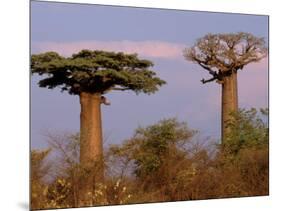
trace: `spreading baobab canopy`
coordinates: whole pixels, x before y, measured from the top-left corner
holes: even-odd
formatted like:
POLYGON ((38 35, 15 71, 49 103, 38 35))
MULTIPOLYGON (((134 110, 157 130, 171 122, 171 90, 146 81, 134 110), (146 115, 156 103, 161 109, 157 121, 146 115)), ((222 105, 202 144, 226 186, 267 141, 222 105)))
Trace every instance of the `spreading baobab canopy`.
POLYGON ((81 92, 94 93, 99 93, 103 94, 112 90, 132 90, 136 92, 152 93, 158 90, 158 86, 162 86, 165 82, 156 76, 155 72, 148 69, 154 64, 150 61, 138 58, 136 54, 128 54, 111 52, 83 50, 78 53, 74 54, 70 57, 64 57, 55 52, 50 52, 34 55, 32 57, 31 67, 32 73, 45 74, 49 76, 39 82, 39 87, 46 87, 51 89, 60 85, 62 91, 67 91, 71 94, 80 94, 81 92))

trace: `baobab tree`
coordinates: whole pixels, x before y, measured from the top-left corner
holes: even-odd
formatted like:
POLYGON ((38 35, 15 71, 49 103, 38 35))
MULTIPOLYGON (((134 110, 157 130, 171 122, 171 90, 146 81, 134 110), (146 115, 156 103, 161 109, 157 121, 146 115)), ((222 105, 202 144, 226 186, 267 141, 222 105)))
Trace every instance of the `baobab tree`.
POLYGON ((81 190, 79 196, 80 206, 92 205, 92 197, 89 193, 93 193, 96 183, 102 183, 104 175, 103 170, 103 152, 101 112, 101 104, 110 105, 107 99, 103 95, 113 90, 131 90, 138 94, 140 92, 148 94, 156 92, 161 85, 166 83, 155 75, 157 74, 149 69, 153 64, 151 61, 138 58, 137 54, 130 54, 100 51, 83 50, 69 57, 64 57, 55 52, 49 52, 33 55, 31 58, 31 68, 32 74, 36 73, 40 75, 44 75, 47 77, 39 81, 39 86, 51 89, 58 87, 63 91, 67 91, 70 95, 79 95, 81 107, 80 118, 80 164, 86 175, 82 180, 81 190))
POLYGON ((191 47, 184 50, 184 56, 187 60, 195 63, 199 65, 209 73, 212 77, 206 80, 202 78, 201 82, 204 84, 210 82, 215 81, 222 86, 222 96, 221 107, 222 111, 221 118, 221 132, 222 142, 226 140, 229 132, 228 124, 233 116, 230 114, 238 111, 237 75, 238 70, 242 70, 247 64, 260 61, 263 58, 267 56, 267 48, 263 38, 259 38, 249 33, 239 32, 240 33, 218 34, 210 34, 198 39, 196 43, 191 47))

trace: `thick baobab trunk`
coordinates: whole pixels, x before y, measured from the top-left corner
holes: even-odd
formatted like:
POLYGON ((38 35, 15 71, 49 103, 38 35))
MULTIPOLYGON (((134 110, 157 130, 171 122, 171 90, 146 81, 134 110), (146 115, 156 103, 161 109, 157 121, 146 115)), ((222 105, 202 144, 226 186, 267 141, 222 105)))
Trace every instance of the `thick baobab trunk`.
POLYGON ((228 126, 228 122, 230 121, 232 112, 237 112, 238 110, 238 103, 237 84, 237 73, 233 71, 230 75, 226 76, 223 77, 222 90, 222 105, 221 110, 222 108, 221 125, 221 135, 222 141, 223 143, 225 139, 226 140, 227 135, 230 130, 228 126))
POLYGON ((102 183, 104 175, 103 170, 103 152, 102 133, 101 110, 101 95, 82 92, 80 95, 81 112, 80 115, 80 164, 82 168, 82 176, 80 180, 81 184, 80 188, 79 201, 79 206, 88 206, 92 205, 93 197, 94 190, 97 183, 102 183))

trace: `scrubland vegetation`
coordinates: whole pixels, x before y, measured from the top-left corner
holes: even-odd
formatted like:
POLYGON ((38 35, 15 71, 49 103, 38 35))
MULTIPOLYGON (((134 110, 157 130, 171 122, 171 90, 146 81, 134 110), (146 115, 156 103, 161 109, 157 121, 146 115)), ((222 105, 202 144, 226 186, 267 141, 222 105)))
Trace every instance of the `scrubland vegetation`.
MULTIPOLYGON (((227 124, 231 131, 223 143, 211 143, 209 139, 203 140, 197 135, 199 132, 188 127, 187 123, 181 122, 176 119, 163 119, 153 125, 137 128, 132 138, 123 141, 121 145, 112 145, 104 150, 104 157, 102 162, 105 173, 104 182, 95 184, 93 191, 88 193, 92 200, 92 206, 156 202, 187 200, 268 195, 269 191, 269 179, 268 110, 263 108, 260 113, 255 109, 241 110, 237 113, 233 113, 232 121, 227 124)), ((31 209, 63 208, 72 207, 78 207, 79 195, 79 188, 88 174, 79 164, 79 134, 71 135, 48 135, 49 149, 31 151, 31 209)), ((93 171, 98 172, 100 165, 93 164, 93 171)))

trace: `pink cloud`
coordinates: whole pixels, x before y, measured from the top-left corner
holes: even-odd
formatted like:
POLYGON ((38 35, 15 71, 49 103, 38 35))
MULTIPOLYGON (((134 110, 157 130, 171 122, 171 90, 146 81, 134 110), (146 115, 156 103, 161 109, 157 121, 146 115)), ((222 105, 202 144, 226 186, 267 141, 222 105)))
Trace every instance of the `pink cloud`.
POLYGON ((173 59, 182 58, 182 51, 186 46, 182 44, 166 42, 156 41, 131 41, 125 40, 123 41, 90 41, 70 42, 66 43, 62 42, 36 42, 32 43, 32 48, 36 50, 36 52, 55 51, 65 56, 69 56, 73 53, 80 51, 82 49, 100 50, 115 51, 120 51, 128 53, 136 53, 141 56, 158 58, 173 59))

